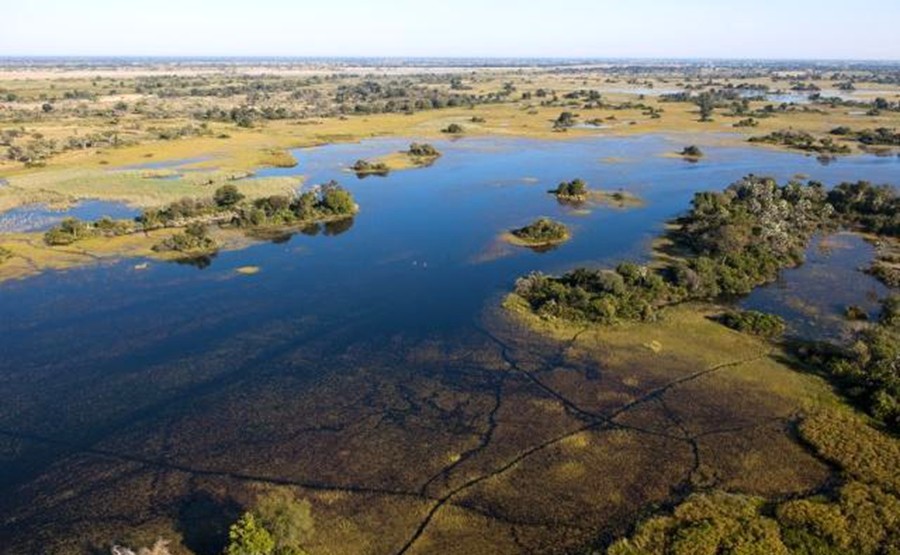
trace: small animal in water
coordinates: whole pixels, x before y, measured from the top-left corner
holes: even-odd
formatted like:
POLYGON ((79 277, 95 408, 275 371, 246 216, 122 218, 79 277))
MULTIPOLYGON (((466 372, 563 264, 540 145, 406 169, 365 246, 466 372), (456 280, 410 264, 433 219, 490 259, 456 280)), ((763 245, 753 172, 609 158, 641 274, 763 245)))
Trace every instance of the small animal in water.
POLYGON ((145 270, 149 267, 149 263, 144 262, 146 263, 142 263, 134 265, 134 270, 145 270))

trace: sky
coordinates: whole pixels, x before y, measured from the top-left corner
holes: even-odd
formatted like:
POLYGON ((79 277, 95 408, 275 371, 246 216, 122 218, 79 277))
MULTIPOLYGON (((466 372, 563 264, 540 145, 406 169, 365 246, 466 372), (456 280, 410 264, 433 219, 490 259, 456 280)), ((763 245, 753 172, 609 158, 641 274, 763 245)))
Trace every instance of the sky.
POLYGON ((90 56, 313 56, 661 58, 852 59, 900 60, 900 0, 428 0, 0 0, 0 56, 57 55, 90 56))

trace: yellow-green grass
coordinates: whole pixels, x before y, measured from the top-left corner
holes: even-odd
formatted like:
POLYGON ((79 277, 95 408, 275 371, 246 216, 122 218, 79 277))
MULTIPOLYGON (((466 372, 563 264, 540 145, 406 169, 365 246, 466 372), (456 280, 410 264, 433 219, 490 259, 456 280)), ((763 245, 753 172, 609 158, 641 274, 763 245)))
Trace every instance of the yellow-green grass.
POLYGON ((515 246, 535 248, 546 247, 550 247, 560 245, 570 240, 572 236, 571 231, 567 230, 563 236, 556 239, 549 239, 533 240, 517 236, 510 232, 503 232, 500 237, 503 241, 515 246))
POLYGON ((644 200, 634 194, 627 191, 590 190, 587 195, 588 200, 598 204, 619 208, 634 208, 644 206, 644 200))
POLYGON ((300 179, 285 177, 258 178, 238 182, 234 180, 246 174, 222 171, 187 172, 175 179, 160 179, 171 172, 132 170, 115 171, 99 168, 78 167, 47 169, 37 172, 17 174, 7 178, 8 185, 0 188, 0 212, 26 204, 39 202, 62 207, 81 200, 90 199, 120 201, 135 207, 147 207, 160 206, 184 197, 211 196, 217 187, 230 182, 236 183, 244 194, 250 198, 289 193, 300 185, 300 179))
MULTIPOLYGON (((43 233, 25 233, 5 234, 0 237, 0 247, 7 249, 10 254, 8 259, 0 263, 0 282, 28 277, 47 271, 59 271, 118 261, 125 258, 151 258, 168 262, 183 257, 183 253, 154 251, 153 246, 166 238, 182 231, 178 229, 161 229, 142 233, 136 233, 113 237, 96 237, 88 238, 66 246, 49 246, 43 240, 43 233)), ((211 228, 209 233, 217 242, 221 250, 238 250, 257 242, 238 230, 211 228)))

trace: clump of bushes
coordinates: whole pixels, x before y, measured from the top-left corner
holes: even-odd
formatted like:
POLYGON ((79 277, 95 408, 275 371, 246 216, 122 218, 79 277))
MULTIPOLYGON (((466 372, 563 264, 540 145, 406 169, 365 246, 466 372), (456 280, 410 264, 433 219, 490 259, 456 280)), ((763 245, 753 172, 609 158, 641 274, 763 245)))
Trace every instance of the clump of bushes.
POLYGON ((566 130, 576 124, 576 120, 577 116, 571 112, 565 111, 560 114, 554 122, 553 127, 557 130, 566 130))
POLYGON ((844 225, 856 227, 860 230, 881 235, 900 237, 900 197, 896 188, 889 185, 876 186, 866 181, 860 181, 853 183, 841 183, 828 192, 827 201, 832 205, 841 221, 844 225))
POLYGON ((574 180, 566 182, 562 182, 554 189, 548 192, 563 200, 573 200, 580 201, 586 198, 588 191, 586 182, 579 178, 574 179, 574 180))
POLYGON ((53 246, 64 246, 89 237, 105 236, 109 237, 123 235, 133 232, 135 227, 133 222, 112 219, 107 217, 103 217, 95 222, 85 222, 72 217, 64 219, 58 224, 44 233, 44 243, 53 246))
POLYGON ((861 307, 857 305, 850 305, 845 308, 844 314, 847 319, 853 321, 864 321, 868 320, 868 313, 861 307))
POLYGON ((456 135, 464 133, 464 128, 460 124, 452 123, 442 130, 443 133, 456 135))
POLYGON ((198 223, 191 223, 183 231, 179 233, 166 238, 153 246, 151 249, 157 252, 176 252, 191 255, 204 255, 215 251, 218 247, 216 241, 208 235, 208 231, 205 225, 198 223))
POLYGON ((308 553, 305 546, 311 539, 314 529, 314 521, 309 501, 298 499, 291 491, 281 488, 273 488, 261 496, 254 508, 244 513, 239 520, 230 527, 228 544, 225 551, 225 555, 304 555, 308 553))
POLYGON ((804 151, 822 154, 848 154, 852 151, 849 146, 835 142, 833 138, 829 137, 818 138, 804 131, 799 131, 787 130, 785 131, 776 131, 764 136, 751 137, 748 141, 785 146, 804 151))
POLYGON ((629 264, 620 264, 615 270, 626 287, 611 287, 609 271, 579 269, 559 277, 532 275, 517 284, 515 292, 539 314, 607 323, 619 320, 651 320, 661 306, 686 300, 706 300, 749 293, 754 287, 775 279, 782 268, 800 263, 807 243, 812 234, 827 224, 833 211, 826 201, 825 190, 819 183, 778 185, 773 179, 748 176, 719 193, 696 193, 689 214, 676 221, 677 227, 671 234, 672 239, 688 251, 688 256, 655 269, 629 264))
POLYGON ((408 154, 413 157, 430 158, 435 158, 440 156, 441 154, 433 145, 425 143, 411 143, 409 147, 408 154))
POLYGON ((848 396, 894 431, 900 432, 900 295, 893 295, 883 301, 881 314, 877 323, 859 331, 853 344, 846 348, 827 345, 805 345, 797 349, 798 353, 811 367, 822 370, 838 384, 848 396))
POLYGON ((694 145, 691 145, 684 148, 680 153, 681 156, 688 158, 697 159, 702 158, 704 154, 698 146, 694 145))
POLYGON ((569 231, 565 225, 547 218, 539 218, 539 219, 521 228, 515 229, 511 231, 512 235, 521 240, 527 243, 537 245, 550 244, 568 239, 569 231))
POLYGON ((803 418, 799 426, 799 434, 821 456, 830 460, 843 470, 843 481, 832 494, 798 498, 780 502, 759 497, 716 491, 691 494, 669 514, 654 517, 638 525, 633 534, 612 544, 606 553, 610 555, 674 555, 704 553, 747 553, 827 555, 849 554, 876 555, 894 552, 899 538, 897 533, 900 510, 900 479, 896 470, 900 464, 900 448, 894 439, 868 426, 859 419, 833 411, 822 411, 803 418))
POLYGON ((553 277, 538 273, 533 273, 516 281, 515 294, 526 300, 531 308, 542 317, 562 318, 575 321, 588 321, 609 324, 622 320, 649 321, 654 319, 660 306, 678 296, 670 284, 663 279, 661 275, 647 267, 627 262, 618 265, 614 270, 595 270, 580 268, 559 277, 553 277))
POLYGON ((729 311, 722 315, 718 320, 725 326, 738 331, 768 338, 776 338, 780 336, 785 332, 786 326, 784 320, 778 315, 749 310, 745 311, 729 311))
POLYGON ((355 162, 350 168, 358 175, 387 175, 391 169, 383 162, 372 162, 361 159, 355 162))

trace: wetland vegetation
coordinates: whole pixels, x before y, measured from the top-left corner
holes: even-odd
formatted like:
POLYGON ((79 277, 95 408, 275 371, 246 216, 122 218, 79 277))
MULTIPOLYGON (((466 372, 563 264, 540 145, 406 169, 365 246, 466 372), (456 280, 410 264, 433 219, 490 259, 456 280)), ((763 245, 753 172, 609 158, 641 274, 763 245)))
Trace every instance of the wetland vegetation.
POLYGON ((31 60, 0 66, 0 286, 4 295, 0 419, 0 551, 133 555, 267 555, 463 553, 607 553, 614 555, 749 552, 893 554, 899 544, 900 312, 897 295, 876 295, 900 284, 900 200, 894 186, 897 157, 888 157, 900 125, 900 70, 881 63, 622 63, 365 61, 145 61, 125 68, 113 62, 31 60), (864 236, 876 252, 866 274, 858 273, 859 297, 814 305, 841 341, 798 335, 790 312, 740 307, 736 300, 759 287, 779 287, 782 276, 803 264, 811 241, 841 229, 864 236), (349 172, 384 175, 382 188, 346 178, 349 172), (843 157, 827 167, 806 154, 843 157), (706 183, 731 184, 721 191, 703 191, 706 183))

